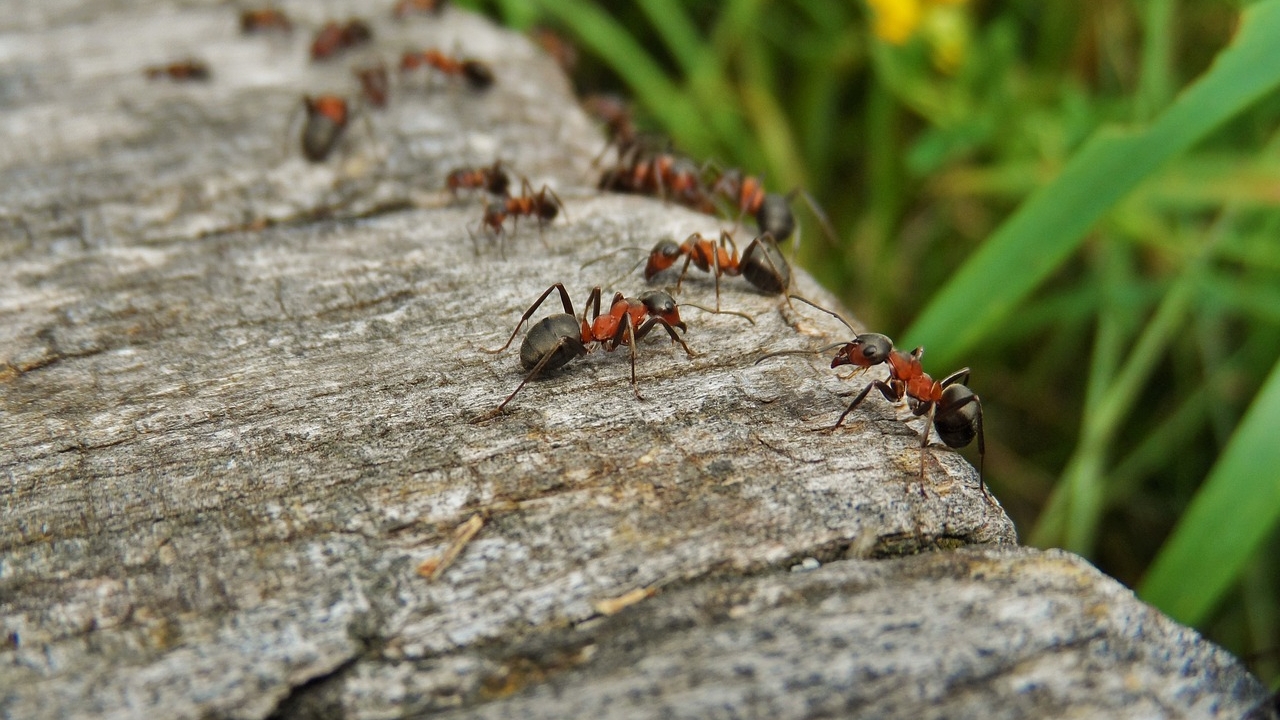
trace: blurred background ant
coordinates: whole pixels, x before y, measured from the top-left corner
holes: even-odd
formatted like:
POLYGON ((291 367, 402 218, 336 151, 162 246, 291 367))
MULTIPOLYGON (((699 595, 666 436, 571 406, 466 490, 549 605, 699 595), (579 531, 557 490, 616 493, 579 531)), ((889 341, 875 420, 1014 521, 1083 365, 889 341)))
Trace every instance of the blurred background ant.
POLYGON ((395 18, 402 19, 412 14, 428 14, 437 15, 441 14, 447 5, 447 0, 398 0, 393 9, 392 13, 395 18))
POLYGON ((702 271, 712 273, 715 282, 716 310, 720 311, 720 279, 721 275, 733 277, 741 275, 762 292, 772 295, 783 294, 789 289, 791 281, 791 269, 770 233, 765 233, 753 239, 740 257, 731 233, 721 230, 718 244, 698 233, 691 234, 681 245, 669 240, 660 242, 650 252, 644 269, 645 280, 651 282, 660 273, 672 267, 680 257, 686 258, 674 289, 678 292, 691 263, 702 271))
POLYGON ((502 161, 498 158, 491 166, 478 168, 457 168, 449 172, 446 179, 446 187, 456 199, 459 189, 482 189, 491 195, 500 196, 506 196, 509 188, 509 176, 502 168, 502 161))
POLYGON ((150 66, 143 71, 149 80, 156 80, 165 78, 178 82, 190 82, 195 81, 202 82, 211 80, 211 73, 206 63, 195 59, 188 59, 165 65, 150 66))
POLYGON ((550 223, 562 212, 567 216, 564 206, 558 195, 551 188, 544 184, 538 192, 534 193, 527 178, 521 178, 521 195, 487 203, 480 225, 480 229, 490 231, 496 235, 502 235, 504 223, 509 216, 513 219, 513 234, 521 215, 537 218, 540 233, 545 225, 550 223))
MULTIPOLYGON (((373 135, 367 116, 362 113, 360 106, 354 106, 341 96, 333 94, 323 94, 315 96, 303 95, 300 109, 305 113, 300 138, 300 146, 304 157, 312 163, 320 163, 326 160, 341 141, 354 116, 359 115, 365 123, 365 128, 371 139, 373 135)), ((296 121, 297 113, 295 110, 294 119, 290 121, 288 134, 291 138, 296 121)))
POLYGON ((860 370, 884 364, 888 366, 889 374, 887 380, 873 380, 861 389, 832 427, 823 429, 829 432, 838 429, 850 414, 874 388, 895 406, 905 399, 908 407, 915 417, 925 416, 920 448, 920 477, 923 484, 925 465, 931 429, 936 429, 939 437, 949 448, 967 447, 976 437, 978 442, 980 491, 989 502, 993 502, 983 479, 983 464, 985 448, 981 399, 966 385, 970 376, 970 368, 961 368, 937 382, 923 370, 920 361, 924 349, 919 347, 909 353, 895 348, 891 339, 879 333, 858 333, 842 316, 800 296, 792 297, 834 317, 854 333, 853 339, 813 351, 781 351, 762 355, 755 362, 782 355, 821 353, 835 347, 839 348, 830 365, 832 369, 845 365, 851 365, 860 370))
POLYGON ((635 369, 636 343, 655 328, 661 328, 692 357, 696 355, 674 330, 688 331, 685 323, 681 320, 678 307, 669 294, 659 291, 648 291, 635 298, 628 298, 619 292, 614 295, 607 314, 601 314, 602 289, 597 285, 590 293, 581 320, 576 316, 569 294, 562 283, 556 283, 543 292, 522 316, 506 343, 496 350, 482 349, 489 353, 498 354, 508 348, 521 328, 552 293, 558 291, 564 312, 546 317, 531 326, 522 343, 520 351, 521 367, 529 372, 513 392, 494 409, 475 418, 471 422, 476 423, 496 417, 530 380, 544 372, 551 372, 598 347, 610 352, 625 344, 630 349, 631 383, 635 397, 641 400, 635 369), (587 308, 591 309, 591 319, 587 320, 587 308))
POLYGON ((340 52, 372 41, 373 35, 371 28, 362 20, 356 18, 352 18, 340 25, 337 21, 329 21, 318 30, 313 40, 311 48, 311 56, 313 60, 323 60, 328 59, 340 52))
POLYGON ((477 91, 487 90, 494 84, 495 78, 491 67, 482 61, 474 59, 459 59, 445 54, 435 49, 429 49, 421 51, 407 51, 402 56, 399 70, 403 73, 425 66, 431 67, 447 77, 462 79, 470 89, 477 91))
POLYGON ((360 84, 363 96, 369 105, 378 108, 385 108, 388 102, 390 88, 388 71, 385 63, 380 62, 376 65, 353 69, 353 73, 360 84))
POLYGON ((292 31, 292 23, 282 11, 274 8, 262 8, 243 11, 240 16, 241 32, 247 34, 274 32, 280 32, 287 33, 292 31))

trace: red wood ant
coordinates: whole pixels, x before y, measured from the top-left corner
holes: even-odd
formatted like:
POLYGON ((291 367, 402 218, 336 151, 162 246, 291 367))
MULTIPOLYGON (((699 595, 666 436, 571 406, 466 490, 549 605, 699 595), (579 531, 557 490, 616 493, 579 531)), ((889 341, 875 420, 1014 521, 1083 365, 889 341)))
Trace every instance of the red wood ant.
POLYGON ((638 147, 631 151, 633 157, 629 165, 624 163, 604 173, 598 186, 601 190, 657 196, 701 212, 714 213, 715 206, 704 192, 700 169, 690 160, 667 153, 659 153, 647 159, 639 158, 638 147))
POLYGON ((282 11, 272 8, 245 10, 241 15, 241 31, 245 34, 250 34, 264 32, 291 32, 292 24, 282 11))
POLYGON ((819 221, 825 234, 834 242, 838 242, 838 236, 826 216, 811 195, 798 187, 786 195, 766 192, 761 179, 754 176, 745 176, 738 170, 732 169, 722 173, 711 188, 711 194, 722 197, 735 205, 739 215, 750 215, 756 220, 758 231, 771 233, 780 243, 787 240, 795 230, 796 222, 789 203, 798 195, 802 198, 819 221))
POLYGON ((435 15, 439 15, 443 10, 447 4, 447 0, 399 0, 394 7, 393 12, 394 17, 399 18, 403 18, 413 13, 429 13, 435 15))
MULTIPOLYGON (((970 369, 966 367, 936 381, 921 368, 922 347, 918 347, 909 353, 896 349, 891 339, 878 333, 857 334, 843 317, 800 296, 790 296, 835 317, 855 334, 852 340, 823 348, 818 353, 834 347, 840 347, 831 363, 832 369, 846 364, 862 369, 882 364, 888 364, 889 374, 887 381, 873 380, 861 390, 828 431, 838 429, 846 418, 866 397, 873 388, 895 404, 905 399, 913 415, 927 417, 921 440, 920 477, 924 477, 926 454, 931 428, 936 428, 938 435, 947 446, 957 449, 969 445, 976 437, 978 442, 980 491, 990 500, 982 473, 985 448, 981 399, 964 384, 969 381, 970 369)), ((756 364, 767 358, 796 352, 783 351, 767 354, 757 359, 756 364)))
POLYGON ((447 176, 446 183, 448 190, 456 197, 458 189, 483 189, 493 195, 506 196, 509 185, 509 178, 507 174, 502 168, 502 160, 495 160, 492 166, 479 168, 458 168, 451 171, 447 176))
POLYGON ((402 56, 400 67, 401 72, 410 71, 425 65, 433 68, 446 76, 462 78, 471 89, 479 91, 487 89, 493 85, 495 79, 491 68, 482 61, 474 59, 457 59, 434 49, 405 52, 402 56))
POLYGON ((480 228, 492 230, 496 234, 501 235, 506 218, 511 217, 517 222, 520 216, 537 217, 539 229, 555 219, 560 212, 564 211, 563 203, 555 192, 545 185, 535 194, 527 179, 522 179, 522 195, 515 197, 510 197, 487 204, 480 228))
POLYGON ((388 72, 385 63, 378 63, 377 65, 353 70, 354 74, 360 83, 364 97, 368 100, 369 104, 378 108, 386 107, 390 90, 388 72))
POLYGON ((166 77, 177 82, 202 81, 208 81, 211 77, 211 73, 208 67, 203 61, 189 59, 165 65, 159 65, 146 68, 145 73, 148 79, 154 80, 166 77))
POLYGON ((791 279, 790 268, 771 235, 766 232, 753 240, 740 257, 732 236, 727 231, 721 231, 718 244, 696 232, 679 245, 670 240, 659 242, 650 253, 644 272, 646 281, 650 281, 658 274, 670 268, 682 255, 685 259, 676 287, 677 292, 691 263, 699 269, 714 274, 717 301, 716 307, 719 312, 719 280, 721 276, 744 276, 752 285, 769 294, 782 294, 789 288, 791 279))
POLYGON ((586 304, 591 310, 591 319, 587 320, 586 307, 581 320, 576 316, 570 297, 562 283, 556 283, 543 292, 523 315, 506 343, 498 349, 484 352, 500 353, 510 346, 522 326, 554 291, 559 292, 564 312, 544 318, 531 326, 521 345, 520 356, 521 367, 529 372, 513 392, 493 410, 471 421, 478 422, 497 416, 529 381, 541 373, 553 371, 589 352, 593 343, 607 351, 613 351, 623 344, 630 347, 632 389, 636 398, 642 400, 635 373, 636 343, 656 327, 660 327, 693 358, 695 354, 674 330, 688 331, 680 318, 678 306, 669 294, 659 291, 648 291, 633 299, 624 297, 622 293, 615 293, 607 314, 600 314, 602 291, 598 285, 591 292, 586 304))
POLYGON ((372 29, 364 22, 353 17, 344 24, 340 24, 334 21, 328 22, 318 30, 311 47, 311 56, 313 60, 327 59, 342 50, 347 49, 372 41, 372 29))
POLYGON ((302 100, 306 113, 306 117, 301 136, 301 145, 304 156, 310 161, 316 163, 323 162, 329 155, 340 140, 350 121, 350 112, 347 101, 343 98, 335 95, 321 95, 313 97, 305 95, 302 100))
POLYGON ((627 155, 636 147, 638 134, 633 121, 630 105, 619 96, 608 94, 599 94, 589 96, 583 100, 583 108, 591 115, 604 123, 608 142, 592 162, 594 168, 611 148, 616 148, 619 159, 627 155))

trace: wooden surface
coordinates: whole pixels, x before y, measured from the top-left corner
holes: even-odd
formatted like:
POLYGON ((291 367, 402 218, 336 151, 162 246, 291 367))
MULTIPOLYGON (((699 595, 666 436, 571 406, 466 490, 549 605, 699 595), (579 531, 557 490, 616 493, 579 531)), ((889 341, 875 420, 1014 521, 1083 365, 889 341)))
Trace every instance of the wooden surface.
MULTIPOLYGON (((6 483, 0 487, 0 714, 12 717, 386 717, 438 711, 494 716, 865 717, 1236 716, 1266 694, 1233 658, 1164 618, 1074 557, 1017 548, 1011 521, 978 492, 976 473, 961 455, 935 443, 919 480, 919 423, 875 395, 836 433, 823 432, 869 375, 842 380, 818 356, 752 362, 765 351, 819 347, 848 334, 833 318, 753 292, 740 277, 724 279, 722 304, 755 320, 683 309, 693 359, 661 338, 641 343, 636 366, 644 401, 632 397, 626 352, 594 353, 527 387, 499 418, 473 425, 521 382, 517 347, 493 356, 529 303, 553 282, 564 281, 578 307, 596 283, 634 295, 646 288, 629 250, 581 267, 615 249, 717 231, 718 221, 649 199, 596 194, 591 160, 603 143, 553 64, 522 39, 457 10, 398 23, 363 3, 284 4, 299 26, 290 37, 241 37, 235 9, 219 3, 27 2, 0 21, 0 460, 6 483), (306 163, 295 146, 301 94, 356 91, 349 66, 431 45, 491 61, 499 83, 486 95, 416 76, 397 86, 390 109, 365 113, 326 164, 306 163), (504 241, 473 239, 483 201, 441 193, 447 170, 498 158, 563 197, 567 214, 540 233, 532 222, 504 241), (374 24, 375 46, 328 64, 308 63, 309 28, 359 12, 374 24), (204 85, 146 81, 142 68, 190 56, 208 61, 214 78, 204 85)), ((687 280, 679 301, 714 305, 711 281, 698 273, 687 280)), ((832 302, 803 275, 798 292, 832 302)))

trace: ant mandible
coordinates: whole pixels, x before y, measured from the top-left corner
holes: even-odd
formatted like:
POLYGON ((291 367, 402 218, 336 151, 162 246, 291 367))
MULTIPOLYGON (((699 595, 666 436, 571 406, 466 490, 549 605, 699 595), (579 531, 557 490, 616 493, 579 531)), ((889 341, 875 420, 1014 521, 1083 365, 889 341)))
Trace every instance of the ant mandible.
POLYGON ((831 241, 838 243, 838 236, 827 217, 810 194, 797 187, 786 195, 766 192, 761 179, 754 176, 745 176, 738 170, 732 169, 722 173, 712 186, 710 191, 713 196, 717 195, 736 205, 739 215, 751 215, 756 220, 758 231, 771 233, 780 243, 786 241, 795 230, 796 222, 790 207, 791 201, 798 196, 804 200, 820 223, 824 232, 831 241))
POLYGON ((752 240, 740 257, 732 235, 722 229, 718 244, 696 232, 679 245, 670 240, 659 242, 650 253, 644 272, 646 281, 651 281, 656 275, 669 268, 682 256, 686 258, 675 288, 678 291, 691 263, 699 269, 714 274, 717 312, 720 307, 719 281, 721 276, 743 276, 755 287, 768 294, 782 294, 790 287, 791 278, 789 266, 771 234, 765 233, 752 240))
POLYGON ((638 389, 635 369, 636 343, 656 327, 661 327, 691 358, 696 355, 674 330, 688 331, 680 317, 678 306, 669 294, 659 291, 648 291, 633 299, 625 297, 619 292, 614 294, 607 314, 601 314, 602 289, 597 285, 591 292, 581 319, 576 316, 569 294, 562 283, 556 283, 543 292, 523 315, 506 343, 495 350, 483 350, 490 353, 500 353, 510 346, 520 329, 552 292, 558 291, 565 312, 546 317, 531 326, 522 343, 520 351, 521 367, 529 372, 513 392, 493 410, 472 420, 478 422, 497 416, 530 380, 542 373, 553 371, 589 352, 593 343, 607 351, 612 351, 623 345, 630 346, 631 384, 636 399, 644 400, 638 389), (591 320, 587 319, 587 307, 591 308, 591 320))
POLYGON ((506 196, 509 185, 509 178, 507 174, 502 168, 502 162, 499 158, 490 167, 474 168, 457 168, 449 172, 446 179, 446 187, 455 198, 459 189, 483 189, 492 195, 506 196))
POLYGON ((517 222, 520 216, 537 217, 540 231, 547 224, 554 220, 561 211, 567 213, 559 196, 545 184, 536 194, 526 177, 522 178, 522 186, 521 195, 491 202, 486 207, 481 223, 481 228, 491 230, 498 235, 502 234, 505 221, 510 216, 517 222))
POLYGON ((482 61, 474 59, 457 59, 434 49, 421 51, 409 51, 402 55, 400 68, 402 72, 411 71, 426 64, 447 76, 461 78, 474 90, 485 90, 492 86, 495 79, 491 68, 482 61))
MULTIPOLYGON (((970 377, 970 368, 961 368, 937 382, 923 370, 920 361, 924 348, 918 347, 909 353, 896 349, 891 339, 879 333, 858 334, 842 316, 799 296, 792 297, 833 316, 855 333, 852 340, 823 348, 819 352, 835 347, 840 347, 831 363, 833 369, 847 364, 862 369, 882 364, 889 365, 888 381, 873 380, 861 390, 828 431, 838 429, 846 418, 866 397, 874 387, 888 400, 896 404, 905 398, 913 415, 927 417, 921 443, 920 475, 923 482, 926 455, 931 428, 936 428, 938 435, 949 448, 967 447, 976 437, 978 442, 980 489, 986 499, 991 500, 982 473, 985 449, 981 400, 966 384, 970 377)), ((797 352, 783 351, 760 356, 756 363, 767 358, 797 352)))

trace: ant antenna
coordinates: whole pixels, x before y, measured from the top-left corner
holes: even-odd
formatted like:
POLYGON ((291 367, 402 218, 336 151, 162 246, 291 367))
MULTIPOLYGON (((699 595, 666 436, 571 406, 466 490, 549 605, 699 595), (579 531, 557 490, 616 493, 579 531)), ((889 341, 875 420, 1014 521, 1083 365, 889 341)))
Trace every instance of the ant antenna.
MULTIPOLYGON (((859 334, 849 322, 841 315, 833 311, 823 307, 804 297, 799 295, 789 294, 787 298, 792 298, 798 300, 834 317, 838 320, 850 330, 856 338, 859 334)), ((840 343, 837 345, 842 345, 846 343, 840 343)))
POLYGON ((817 349, 809 350, 789 350, 777 351, 762 355, 755 360, 752 364, 758 364, 767 359, 779 356, 794 355, 810 355, 821 354, 833 349, 846 345, 848 343, 838 342, 817 349))
POLYGON ((748 314, 741 312, 729 310, 716 310, 692 303, 683 302, 679 304, 681 308, 690 307, 712 314, 729 314, 744 318, 751 324, 755 324, 754 319, 748 314))

